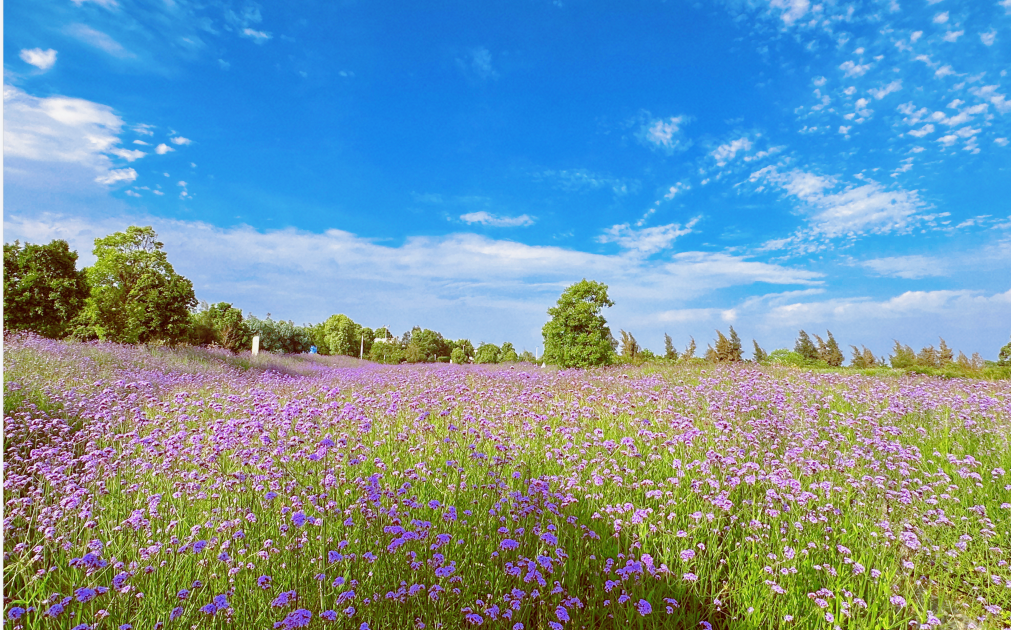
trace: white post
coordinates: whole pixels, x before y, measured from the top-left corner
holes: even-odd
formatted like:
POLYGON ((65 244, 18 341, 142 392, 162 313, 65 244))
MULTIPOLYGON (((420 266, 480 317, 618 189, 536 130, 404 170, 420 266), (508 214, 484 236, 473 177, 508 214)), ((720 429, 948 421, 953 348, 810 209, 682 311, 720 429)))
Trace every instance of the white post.
POLYGON ((260 340, 259 335, 254 335, 252 341, 252 355, 254 356, 258 355, 259 349, 259 342, 260 340))
POLYGON ((360 355, 360 359, 363 359, 364 347, 364 333, 363 331, 361 336, 360 355))

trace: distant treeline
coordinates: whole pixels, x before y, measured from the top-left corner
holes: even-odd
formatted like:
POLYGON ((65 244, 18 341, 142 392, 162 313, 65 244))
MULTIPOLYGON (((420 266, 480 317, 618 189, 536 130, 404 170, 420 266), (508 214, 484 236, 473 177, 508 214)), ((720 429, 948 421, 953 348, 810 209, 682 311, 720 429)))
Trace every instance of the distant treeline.
MULTIPOLYGON (((469 339, 448 339, 436 331, 415 327, 397 338, 386 327, 368 328, 339 313, 321 323, 300 326, 288 321, 248 316, 230 303, 197 303, 192 282, 175 272, 152 227, 133 227, 95 240, 95 265, 77 271, 77 255, 63 239, 44 245, 13 243, 4 245, 4 331, 31 331, 50 338, 98 339, 124 343, 154 343, 217 346, 236 352, 249 350, 254 336, 258 336, 260 350, 273 353, 305 353, 315 349, 319 354, 351 356, 389 364, 408 362, 492 363, 539 360, 530 351, 517 352, 513 344, 472 343, 469 339)), ((545 353, 541 360, 565 367, 627 363, 705 361, 716 363, 750 362, 800 367, 842 367, 847 358, 830 330, 823 337, 800 330, 793 349, 777 349, 767 353, 754 339, 752 357, 746 360, 740 338, 732 326, 726 335, 721 330, 699 358, 694 337, 681 353, 666 333, 663 356, 642 347, 631 333, 620 330, 620 342, 611 333, 600 310, 613 305, 605 285, 585 279, 565 289, 543 329, 545 353)), ((980 371, 987 363, 978 355, 955 354, 942 338, 937 348, 928 345, 918 352, 896 340, 890 356, 876 357, 866 346, 851 346, 850 368, 867 369, 883 367, 925 371, 980 371)), ((1010 342, 1000 349, 997 366, 1011 366, 1010 342)))

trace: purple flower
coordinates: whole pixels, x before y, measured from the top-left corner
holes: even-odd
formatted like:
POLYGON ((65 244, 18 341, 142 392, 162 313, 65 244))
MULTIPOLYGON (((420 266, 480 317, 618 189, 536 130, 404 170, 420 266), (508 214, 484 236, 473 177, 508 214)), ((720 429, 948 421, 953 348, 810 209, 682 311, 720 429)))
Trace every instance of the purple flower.
POLYGON ((187 599, 190 593, 191 592, 187 589, 182 589, 177 593, 177 597, 178 599, 183 600, 187 599))
POLYGON ((97 593, 94 589, 88 588, 80 588, 75 591, 75 596, 78 602, 86 602, 90 601, 96 597, 97 593))
POLYGON ((292 521, 295 526, 300 528, 304 525, 307 519, 305 513, 301 511, 298 511, 292 514, 292 521))
POLYGON ((652 612, 652 608, 649 602, 645 599, 641 599, 634 605, 641 616, 646 616, 652 612))
POLYGON ((468 613, 465 617, 467 622, 473 625, 481 625, 483 622, 483 618, 479 615, 475 613, 468 613))
POLYGON ((907 604, 906 600, 900 596, 897 595, 890 597, 890 603, 895 606, 899 608, 904 608, 907 604))
POLYGON ((320 613, 320 617, 329 621, 336 621, 338 617, 338 613, 334 610, 326 610, 320 613))
POLYGON ((294 602, 297 598, 297 593, 294 589, 290 591, 282 592, 270 603, 271 607, 282 607, 294 602))
POLYGON ((564 623, 569 621, 570 617, 568 613, 566 607, 560 606, 556 608, 555 613, 558 620, 564 623))
POLYGON ((181 606, 173 609, 170 614, 169 619, 171 622, 183 615, 184 610, 181 606))
POLYGON ((57 617, 64 611, 64 606, 60 603, 54 603, 43 615, 53 618, 57 617))
POLYGON ((267 575, 262 575, 257 579, 257 583, 260 588, 265 590, 271 588, 272 577, 267 575))
POLYGON ((514 550, 519 547, 519 543, 512 539, 508 539, 501 540, 500 546, 502 549, 509 550, 514 550))
POLYGON ((130 577, 128 573, 123 572, 119 573, 113 578, 112 583, 113 587, 118 590, 123 588, 126 584, 126 580, 130 577))
POLYGON ((312 617, 311 611, 304 609, 298 609, 291 612, 281 621, 274 624, 273 628, 282 628, 289 629, 302 628, 308 625, 312 617))
POLYGON ((197 540, 193 545, 193 551, 196 553, 200 553, 207 547, 208 543, 206 540, 197 540))
POLYGON ((680 553, 680 557, 682 561, 687 562, 695 557, 695 551, 691 549, 686 549, 688 550, 684 550, 680 553))
POLYGON ((218 611, 216 607, 213 603, 209 603, 199 609, 199 611, 212 616, 218 611))
POLYGON ((9 610, 7 615, 8 619, 12 620, 16 620, 25 614, 26 610, 22 607, 16 606, 9 610))
POLYGON ((343 611, 346 616, 350 617, 354 616, 354 615, 356 611, 354 607, 350 606, 343 611))
POLYGON ((214 597, 212 601, 219 610, 223 610, 229 608, 228 598, 226 594, 221 594, 214 597))

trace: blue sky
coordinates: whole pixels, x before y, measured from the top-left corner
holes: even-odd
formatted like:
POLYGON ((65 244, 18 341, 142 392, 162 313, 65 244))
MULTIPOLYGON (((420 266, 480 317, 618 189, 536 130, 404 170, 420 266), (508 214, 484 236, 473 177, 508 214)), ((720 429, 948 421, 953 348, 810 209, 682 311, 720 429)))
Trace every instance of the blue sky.
POLYGON ((155 226, 177 270, 193 280, 200 300, 231 302, 248 313, 310 324, 342 311, 363 324, 403 331, 417 324, 456 337, 536 349, 547 311, 565 286, 584 277, 606 282, 617 305, 606 313, 613 330, 627 329, 647 348, 662 351, 664 331, 682 348, 693 335, 702 347, 729 325, 769 350, 791 345, 800 327, 886 354, 894 337, 918 348, 943 336, 952 347, 993 359, 1011 331, 1011 0, 898 0, 818 3, 805 0, 735 0, 726 2, 286 3, 101 0, 17 0, 4 3, 4 241, 67 239, 89 265, 93 239, 135 224, 155 226))

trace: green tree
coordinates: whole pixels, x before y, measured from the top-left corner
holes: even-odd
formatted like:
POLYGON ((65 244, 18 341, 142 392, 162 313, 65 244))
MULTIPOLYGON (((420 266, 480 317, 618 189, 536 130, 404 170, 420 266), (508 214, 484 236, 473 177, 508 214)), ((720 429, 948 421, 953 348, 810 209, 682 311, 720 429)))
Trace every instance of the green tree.
POLYGON ((903 345, 895 339, 894 342, 893 351, 889 358, 889 362, 893 368, 906 368, 913 367, 916 363, 916 354, 914 350, 907 345, 903 345))
POLYGON ((191 336, 191 341, 199 345, 208 345, 215 344, 235 352, 243 351, 250 347, 252 336, 247 323, 243 320, 242 311, 225 302, 221 302, 211 306, 203 302, 201 310, 192 315, 191 336))
POLYGON ((343 314, 334 314, 322 323, 323 339, 330 354, 358 357, 360 353, 363 329, 349 317, 343 314))
POLYGON ((607 294, 607 286, 599 282, 583 279, 564 290, 555 306, 547 310, 551 318, 542 328, 544 343, 544 361, 562 367, 584 367, 609 364, 614 361, 614 349, 611 344, 612 336, 605 319, 600 313, 602 309, 613 305, 607 294))
POLYGON ((463 364, 467 362, 467 358, 465 354, 463 349, 459 347, 455 347, 451 352, 451 362, 455 364, 463 364))
POLYGON ((622 357, 634 362, 640 350, 639 345, 633 335, 623 330, 620 330, 621 340, 621 355, 622 357))
POLYGON ((718 337, 715 342, 715 349, 711 346, 707 349, 706 358, 714 362, 729 362, 734 363, 743 361, 743 352, 741 346, 740 339, 731 326, 731 338, 726 337, 721 331, 717 330, 718 337))
POLYGON ((678 361, 678 352, 673 343, 672 339, 669 334, 664 333, 665 351, 665 357, 667 360, 674 361, 678 361))
POLYGON ((368 356, 369 360, 379 363, 390 364, 400 364, 404 359, 404 350, 398 339, 387 339, 380 337, 375 340, 371 348, 368 356))
POLYGON ((816 361, 819 359, 817 348, 808 335, 804 330, 800 330, 795 345, 794 351, 805 359, 811 361, 816 361))
POLYGON ((758 363, 763 364, 768 361, 769 357, 764 349, 760 347, 756 340, 753 339, 754 351, 754 361, 758 363))
POLYGON ((91 294, 86 303, 83 315, 88 325, 100 339, 126 343, 145 343, 153 341, 177 342, 188 335, 190 323, 190 309, 197 304, 191 282, 174 271, 152 227, 131 226, 124 232, 119 232, 95 240, 94 254, 98 260, 87 271, 91 294))
POLYGON ((999 352, 998 359, 998 365, 1003 366, 1007 366, 1011 365, 1011 341, 1010 341, 1002 347, 999 352))
POLYGON ((467 339, 460 339, 449 343, 451 343, 452 349, 459 349, 462 351, 464 359, 461 363, 469 362, 470 360, 474 358, 475 353, 475 349, 471 341, 467 339))
POLYGON ((276 354, 299 354, 308 352, 313 344, 311 329, 294 325, 293 321, 272 320, 269 313, 264 320, 251 316, 246 321, 251 335, 256 335, 260 337, 260 342, 259 346, 261 351, 276 354))
POLYGON ((476 350, 475 355, 475 363, 482 364, 491 364, 500 363, 501 351, 499 347, 490 343, 481 343, 476 350))
POLYGON ((77 253, 70 250, 67 241, 55 240, 46 245, 26 244, 22 246, 19 241, 4 244, 4 295, 3 326, 6 331, 27 330, 52 338, 61 338, 70 331, 71 322, 81 311, 89 294, 86 272, 76 270, 77 253))
POLYGON ((690 339, 690 344, 686 348, 682 356, 682 360, 689 360, 694 358, 697 347, 693 336, 690 339))
POLYGON ((856 346, 851 345, 852 352, 851 367, 862 369, 877 367, 878 362, 872 351, 869 350, 866 346, 862 346, 862 350, 857 348, 856 346))
POLYGON ((940 337, 940 344, 937 352, 938 356, 938 362, 940 367, 944 367, 951 364, 953 361, 953 351, 947 345, 944 339, 940 337))
POLYGON ((528 350, 523 350, 520 354, 518 358, 519 361, 529 363, 535 363, 537 360, 533 353, 528 350))
POLYGON ((517 362, 519 358, 512 343, 508 342, 504 342, 501 347, 500 362, 517 362))
POLYGON ((841 350, 831 331, 827 331, 827 341, 816 335, 815 336, 817 343, 817 358, 830 366, 837 367, 841 366, 845 359, 841 350))
POLYGON ((440 333, 427 329, 423 329, 415 326, 411 333, 411 341, 415 346, 421 358, 421 362, 438 362, 442 356, 448 359, 451 355, 452 346, 440 333))

